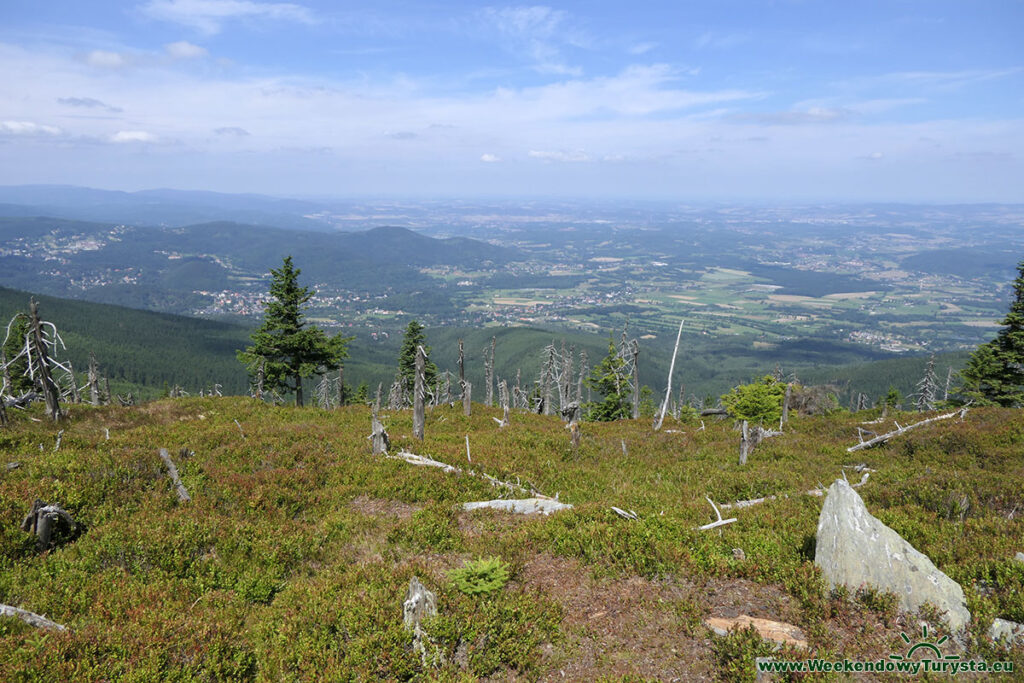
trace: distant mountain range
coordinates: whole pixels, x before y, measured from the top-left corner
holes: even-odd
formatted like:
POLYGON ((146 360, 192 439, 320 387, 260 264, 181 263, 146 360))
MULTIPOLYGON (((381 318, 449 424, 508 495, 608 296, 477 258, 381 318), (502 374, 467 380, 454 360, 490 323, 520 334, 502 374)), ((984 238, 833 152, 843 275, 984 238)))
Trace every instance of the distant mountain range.
POLYGON ((361 232, 310 232, 220 221, 175 228, 150 228, 42 217, 0 218, 0 285, 89 300, 180 313, 200 308, 206 299, 195 292, 247 288, 259 290, 258 283, 288 255, 292 255, 306 283, 372 294, 424 291, 434 298, 445 298, 437 281, 422 274, 419 269, 440 265, 469 268, 503 265, 518 256, 516 250, 466 238, 434 239, 403 228, 383 227, 361 232))
POLYGON ((0 216, 49 216, 88 221, 107 222, 154 227, 175 227, 212 221, 232 221, 285 228, 318 231, 333 231, 332 225, 314 215, 326 208, 322 204, 294 199, 282 199, 254 194, 226 194, 213 192, 158 189, 133 192, 113 191, 62 185, 24 185, 20 186, 0 186, 0 216))

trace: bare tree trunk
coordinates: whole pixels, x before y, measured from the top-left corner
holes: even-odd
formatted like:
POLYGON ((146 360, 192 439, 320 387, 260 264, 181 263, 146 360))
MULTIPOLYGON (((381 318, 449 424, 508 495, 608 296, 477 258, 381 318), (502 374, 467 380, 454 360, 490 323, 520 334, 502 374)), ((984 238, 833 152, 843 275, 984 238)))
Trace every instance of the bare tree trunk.
POLYGON ((661 428, 671 396, 671 385, 674 368, 675 363, 684 323, 684 320, 681 320, 677 335, 669 371, 666 391, 662 405, 654 424, 654 430, 657 431, 661 428))
POLYGON ((375 409, 372 414, 372 450, 374 455, 386 454, 390 446, 389 437, 382 423, 379 420, 375 409))
POLYGON ((464 344, 461 338, 458 341, 458 351, 459 349, 458 357, 459 379, 459 387, 464 390, 466 385, 464 369, 464 344))
POLYGON ((256 388, 256 398, 263 400, 264 387, 266 376, 266 367, 265 369, 266 359, 261 357, 259 363, 257 371, 256 388))
POLYGON ((545 415, 551 415, 551 389, 550 385, 554 369, 555 361, 555 349, 553 341, 548 348, 549 352, 548 357, 542 369, 540 393, 541 406, 540 412, 545 415))
POLYGON ((177 469, 171 458, 166 448, 160 448, 159 455, 167 468, 168 473, 171 478, 180 502, 190 502, 191 499, 181 480, 177 469))
POLYGON ((296 385, 295 389, 296 393, 296 407, 303 407, 304 403, 303 399, 303 395, 302 380, 301 375, 296 375, 296 385))
POLYGON ((744 420, 742 423, 742 433, 740 445, 740 450, 739 463, 741 466, 746 465, 750 446, 750 443, 748 425, 748 421, 744 420))
POLYGON ((792 383, 788 383, 786 387, 780 421, 780 425, 788 423, 789 411, 792 393, 792 383))
POLYGON ((376 414, 380 411, 381 406, 382 392, 382 382, 379 382, 378 387, 376 392, 376 396, 373 405, 373 413, 376 414))
POLYGON ((414 395, 413 432, 413 436, 422 441, 424 438, 424 424, 425 420, 424 411, 425 389, 425 368, 426 356, 425 351, 422 346, 417 346, 415 362, 414 395))
POLYGON ((5 403, 1 394, 0 396, 0 427, 4 427, 8 424, 8 420, 7 416, 5 403))
POLYGON ((13 385, 9 370, 8 363, 5 353, 0 348, 0 366, 2 366, 2 387, 6 388, 9 391, 13 391, 13 385))
POLYGON ((337 402, 339 408, 344 406, 346 398, 345 394, 343 377, 344 375, 344 365, 339 363, 338 370, 337 402))
POLYGON ((507 426, 509 423, 510 408, 509 401, 509 394, 506 380, 501 380, 498 384, 499 402, 503 411, 503 418, 500 426, 507 426))
POLYGON ((71 392, 71 400, 73 404, 79 404, 81 400, 77 385, 77 381, 72 363, 68 361, 69 372, 71 383, 70 394, 71 392))
POLYGON ((485 404, 489 407, 493 406, 494 371, 494 367, 496 340, 496 336, 492 336, 489 356, 486 348, 484 349, 485 373, 485 404))
POLYGON ((580 355, 580 366, 576 389, 575 402, 582 406, 583 402, 583 389, 586 376, 589 370, 588 365, 588 356, 586 350, 582 348, 580 355))
POLYGON ((571 445, 574 456, 577 453, 579 448, 581 437, 581 430, 577 419, 573 419, 568 425, 570 432, 571 445))
POLYGON ((463 381, 462 386, 462 399, 464 416, 469 417, 471 416, 471 397, 472 387, 471 383, 467 381, 463 381))
POLYGON ((109 378, 104 374, 103 378, 103 382, 104 388, 102 401, 104 405, 111 405, 112 395, 110 389, 109 378))
POLYGON ((59 421, 62 417, 59 401, 59 393, 55 383, 50 373, 48 354, 42 331, 36 303, 33 297, 30 301, 30 321, 32 337, 34 341, 36 357, 35 361, 38 365, 46 407, 47 414, 54 422, 59 421))
POLYGON ((638 341, 635 338, 630 345, 633 360, 632 375, 633 390, 632 399, 632 419, 638 419, 640 415, 640 390, 638 365, 639 347, 638 341))

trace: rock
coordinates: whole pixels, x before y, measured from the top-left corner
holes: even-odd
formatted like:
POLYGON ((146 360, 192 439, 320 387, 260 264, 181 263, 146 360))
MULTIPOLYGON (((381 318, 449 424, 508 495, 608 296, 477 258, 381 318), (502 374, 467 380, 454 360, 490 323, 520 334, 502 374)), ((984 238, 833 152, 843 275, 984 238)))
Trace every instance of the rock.
POLYGON ((804 634, 799 628, 791 624, 764 619, 751 617, 747 615, 741 615, 735 618, 710 617, 705 620, 705 624, 718 635, 726 636, 733 627, 745 628, 753 626, 762 639, 803 649, 808 649, 808 644, 804 634))
POLYGON ((1024 552, 1017 552, 1014 559, 1019 562, 1020 562, 1024 563, 1024 552))
POLYGON ((852 590, 867 586, 897 594, 900 601, 899 607, 906 611, 916 611, 928 602, 945 614, 945 619, 954 632, 963 629, 970 619, 962 587, 934 566, 930 559, 915 549, 895 532, 870 514, 856 491, 843 479, 837 479, 828 490, 818 522, 815 563, 822 569, 829 586, 843 585, 852 590))
POLYGON ((732 554, 735 559, 742 561, 746 559, 745 553, 742 548, 732 548, 732 554))
POLYGON ((998 642, 1003 642, 1008 645, 1024 644, 1024 625, 1016 622, 996 618, 993 623, 988 632, 989 637, 998 642))
POLYGON ((470 502, 463 504, 463 509, 467 511, 484 508, 496 509, 519 514, 542 514, 547 515, 562 510, 572 508, 572 505, 548 498, 526 498, 528 499, 508 500, 501 499, 478 502, 470 502))

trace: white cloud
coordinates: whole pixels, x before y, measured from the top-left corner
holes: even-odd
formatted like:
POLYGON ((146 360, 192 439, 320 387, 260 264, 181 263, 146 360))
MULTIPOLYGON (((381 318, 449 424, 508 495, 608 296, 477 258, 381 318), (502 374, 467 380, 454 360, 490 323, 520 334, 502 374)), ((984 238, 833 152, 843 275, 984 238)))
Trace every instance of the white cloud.
POLYGON ((118 113, 122 111, 120 108, 114 107, 94 98, 84 97, 61 97, 56 99, 58 103, 68 106, 80 108, 95 108, 104 109, 110 112, 118 113))
POLYGON ((153 18, 183 25, 207 34, 214 34, 219 32, 225 22, 232 20, 288 21, 307 24, 315 23, 314 14, 306 7, 291 3, 268 3, 249 0, 151 0, 140 8, 145 14, 153 18))
POLYGON ((91 66, 99 68, 117 69, 126 66, 128 62, 127 58, 122 54, 115 52, 103 50, 93 50, 87 54, 85 58, 87 63, 91 66))
POLYGON ((158 139, 156 136, 146 131, 130 130, 125 131, 119 131, 109 137, 109 141, 116 143, 132 143, 139 142, 143 143, 154 142, 158 139))
POLYGON ((481 155, 480 160, 481 162, 490 163, 496 163, 502 161, 500 157, 494 154, 489 153, 485 153, 481 155))
POLYGON ((12 120, 0 121, 0 134, 24 136, 40 136, 38 135, 53 136, 60 135, 63 131, 57 127, 28 121, 12 120))
POLYGON ((532 150, 527 154, 531 158, 552 162, 574 162, 576 163, 587 162, 591 160, 590 156, 585 152, 581 150, 571 151, 544 151, 532 150))
POLYGON ((645 42, 641 43, 635 44, 628 48, 628 53, 634 55, 640 55, 645 54, 658 47, 658 43, 650 42, 645 42))
POLYGON ((205 57, 209 52, 204 48, 186 41, 179 41, 171 43, 164 46, 168 55, 175 59, 191 59, 205 57))
POLYGON ((534 68, 542 73, 579 76, 582 72, 581 68, 567 65, 561 53, 564 45, 581 46, 588 41, 567 24, 568 13, 545 6, 515 6, 517 7, 487 8, 478 13, 485 24, 495 29, 510 43, 509 48, 512 52, 523 55, 533 62, 534 68))
POLYGON ((226 136, 247 137, 251 135, 246 129, 239 127, 219 127, 214 129, 214 133, 221 136, 226 136))

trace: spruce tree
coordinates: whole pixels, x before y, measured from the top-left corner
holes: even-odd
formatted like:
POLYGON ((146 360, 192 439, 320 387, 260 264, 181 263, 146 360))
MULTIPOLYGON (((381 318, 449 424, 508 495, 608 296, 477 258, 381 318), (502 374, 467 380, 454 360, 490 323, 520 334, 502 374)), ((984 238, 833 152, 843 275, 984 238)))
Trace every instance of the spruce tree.
POLYGON ((586 419, 596 421, 609 421, 630 418, 632 414, 632 394, 630 380, 627 374, 627 365, 610 336, 608 354, 593 370, 585 380, 587 386, 601 394, 602 400, 587 404, 586 419))
POLYGON ((976 403, 984 405, 1018 406, 1024 404, 1024 260, 1018 266, 1018 276, 1013 283, 1014 297, 1007 315, 1001 322, 1002 328, 993 340, 982 345, 973 353, 961 375, 963 382, 962 392, 976 403))
POLYGON ((430 360, 431 348, 426 342, 425 327, 416 320, 411 320, 405 330, 398 360, 399 371, 398 380, 401 384, 407 397, 411 397, 414 391, 416 346, 423 346, 427 359, 425 367, 425 386, 432 387, 436 384, 438 370, 435 364, 430 360))
POLYGON ((316 292, 298 284, 298 275, 302 272, 293 266, 291 256, 286 256, 280 269, 271 269, 271 299, 267 301, 263 323, 252 336, 253 345, 236 354, 240 361, 246 364, 253 375, 262 364, 264 376, 264 387, 269 390, 281 389, 295 392, 297 406, 303 406, 302 378, 322 374, 336 367, 347 355, 347 344, 352 338, 339 336, 329 337, 319 328, 306 326, 303 310, 316 292))

